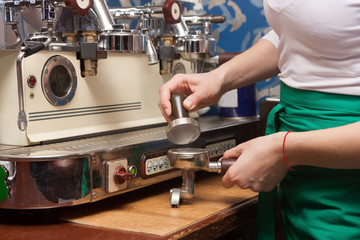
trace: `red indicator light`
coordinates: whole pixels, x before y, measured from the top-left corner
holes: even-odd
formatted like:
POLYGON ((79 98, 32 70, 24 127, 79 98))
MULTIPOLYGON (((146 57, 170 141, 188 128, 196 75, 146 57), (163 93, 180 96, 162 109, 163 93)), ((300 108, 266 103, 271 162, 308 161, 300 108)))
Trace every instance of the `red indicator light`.
POLYGON ((28 77, 27 82, 29 87, 32 88, 36 86, 37 81, 36 77, 31 75, 31 76, 28 77))

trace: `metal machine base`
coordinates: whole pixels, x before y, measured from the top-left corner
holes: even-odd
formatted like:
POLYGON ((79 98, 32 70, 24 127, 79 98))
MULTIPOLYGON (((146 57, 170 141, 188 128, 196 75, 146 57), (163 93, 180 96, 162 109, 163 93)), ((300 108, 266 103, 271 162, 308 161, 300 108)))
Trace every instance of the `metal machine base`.
MULTIPOLYGON (((67 206, 93 202, 170 179, 181 176, 181 171, 170 166, 167 151, 171 148, 179 147, 167 141, 165 129, 166 125, 139 130, 63 142, 24 147, 0 145, 0 168, 4 174, 4 179, 0 179, 0 196, 4 196, 0 201, 0 208, 11 209, 37 209, 67 206)), ((199 124, 201 128, 201 134, 198 140, 185 146, 204 148, 209 150, 211 158, 215 159, 221 156, 224 151, 244 141, 258 136, 258 119, 232 120, 223 120, 217 117, 204 117, 199 119, 199 124)))

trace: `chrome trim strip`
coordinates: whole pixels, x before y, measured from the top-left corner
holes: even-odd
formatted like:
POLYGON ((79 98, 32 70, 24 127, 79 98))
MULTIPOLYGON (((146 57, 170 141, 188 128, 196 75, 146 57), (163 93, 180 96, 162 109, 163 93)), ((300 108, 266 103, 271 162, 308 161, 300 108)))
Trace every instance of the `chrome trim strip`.
POLYGON ((139 110, 141 109, 141 102, 132 102, 134 103, 119 104, 99 106, 88 107, 80 108, 76 108, 61 110, 50 111, 34 112, 29 112, 29 121, 31 122, 45 120, 64 118, 75 117, 81 116, 92 115, 106 113, 111 113, 124 111, 139 110))

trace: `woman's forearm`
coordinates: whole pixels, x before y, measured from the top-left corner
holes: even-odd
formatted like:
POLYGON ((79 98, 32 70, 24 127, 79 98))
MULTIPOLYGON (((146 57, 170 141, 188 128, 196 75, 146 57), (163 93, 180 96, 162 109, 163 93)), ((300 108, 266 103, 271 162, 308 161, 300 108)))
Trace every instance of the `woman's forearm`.
POLYGON ((222 91, 223 93, 227 91, 241 87, 275 76, 279 73, 278 64, 278 58, 277 51, 273 44, 267 40, 261 40, 250 48, 244 52, 238 55, 229 61, 223 64, 212 72, 218 75, 222 82, 222 91))
POLYGON ((296 132, 288 134, 285 144, 285 156, 287 161, 290 166, 300 165, 304 165, 329 168, 346 169, 360 169, 360 122, 355 123, 339 127, 313 131, 305 132, 296 132))

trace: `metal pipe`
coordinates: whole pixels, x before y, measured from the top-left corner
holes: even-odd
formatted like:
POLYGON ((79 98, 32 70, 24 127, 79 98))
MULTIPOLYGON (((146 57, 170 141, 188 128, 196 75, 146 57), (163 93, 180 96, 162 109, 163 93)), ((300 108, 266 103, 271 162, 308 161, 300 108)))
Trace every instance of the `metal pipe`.
POLYGON ((18 122, 18 127, 21 131, 25 131, 25 130, 27 126, 27 122, 26 115, 24 109, 24 95, 23 90, 22 71, 22 61, 25 55, 25 51, 21 51, 18 56, 17 59, 16 63, 17 75, 18 95, 19 108, 18 119, 17 124, 18 122))
POLYGON ((14 24, 16 23, 12 24, 11 25, 12 29, 15 34, 16 38, 15 42, 14 42, 10 44, 6 43, 6 49, 12 49, 17 47, 21 44, 22 40, 22 39, 21 35, 19 31, 18 24, 14 24))
POLYGON ((52 13, 52 7, 49 1, 47 0, 42 0, 41 6, 42 20, 45 21, 53 20, 54 15, 53 17, 52 13))
POLYGON ((202 73, 203 71, 203 69, 204 61, 193 61, 192 64, 192 68, 194 73, 202 73))
POLYGON ((181 192, 181 199, 192 199, 194 195, 194 187, 195 175, 195 171, 193 170, 183 170, 182 173, 182 180, 183 180, 181 192))
POLYGON ((48 22, 48 36, 47 40, 43 43, 40 43, 41 47, 29 48, 25 48, 22 52, 21 50, 17 58, 16 65, 17 75, 18 97, 19 106, 18 121, 18 127, 21 131, 25 131, 27 126, 27 120, 24 105, 23 79, 22 72, 22 61, 24 57, 27 57, 49 46, 52 41, 53 37, 53 30, 54 30, 52 22, 48 22))
POLYGON ((108 31, 113 30, 114 21, 110 13, 107 4, 103 1, 105 0, 95 0, 93 3, 93 8, 99 22, 98 22, 101 28, 101 30, 106 30, 108 31))
POLYGON ((148 57, 149 61, 148 62, 149 65, 157 64, 159 62, 156 50, 152 42, 148 32, 147 30, 145 34, 146 38, 146 53, 148 57))
POLYGON ((121 8, 113 8, 109 10, 110 13, 115 20, 124 19, 136 19, 140 18, 145 14, 152 18, 164 18, 162 7, 161 5, 159 5, 154 6, 145 6, 141 7, 121 8))
POLYGON ((177 37, 186 37, 184 38, 188 37, 189 30, 185 21, 183 17, 181 15, 181 19, 179 23, 175 24, 173 24, 173 26, 176 32, 177 37))

